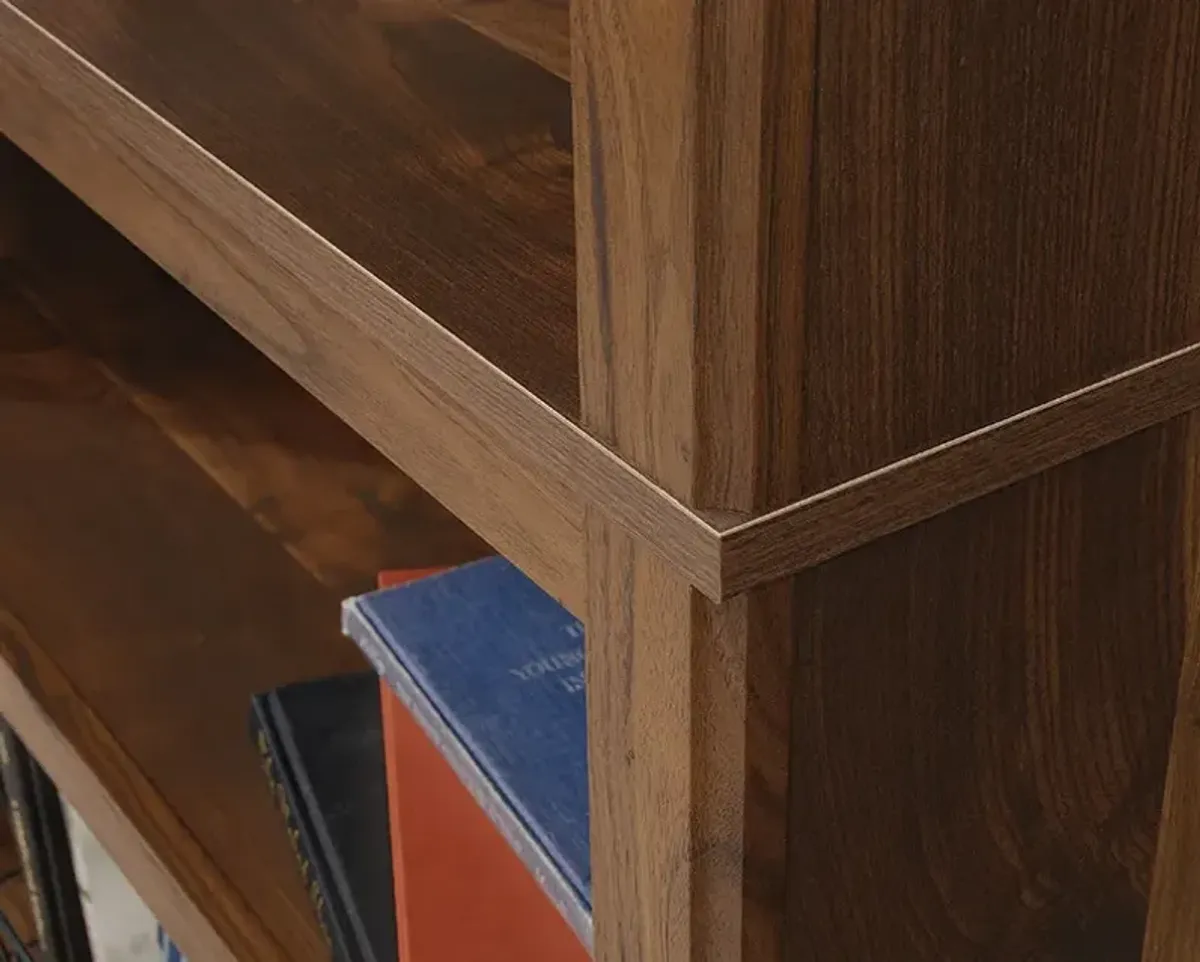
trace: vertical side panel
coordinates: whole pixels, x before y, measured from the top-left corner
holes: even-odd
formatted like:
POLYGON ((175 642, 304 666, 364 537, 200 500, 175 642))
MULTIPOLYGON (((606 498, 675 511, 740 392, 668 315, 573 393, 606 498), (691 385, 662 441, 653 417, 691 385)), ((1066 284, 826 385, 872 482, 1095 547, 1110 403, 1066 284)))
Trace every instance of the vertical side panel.
POLYGON ((1185 508, 1179 531, 1184 547, 1185 568, 1186 640, 1159 838, 1143 958, 1144 962, 1190 962, 1200 956, 1200 913, 1197 909, 1197 899, 1200 894, 1200 513, 1200 413, 1188 416, 1189 453, 1185 467, 1185 508))
POLYGON ((781 958, 785 867, 788 640, 789 597, 775 587, 716 607, 696 594, 655 556, 594 512, 588 522, 590 584, 587 651, 593 883, 597 959, 648 962, 767 962, 781 958), (767 646, 754 644, 761 637, 777 640, 779 658, 766 657, 767 646))
POLYGON ((1029 959, 1041 962, 1135 962, 1139 959, 1184 633, 1185 573, 1179 537, 1189 502, 1183 481, 1188 452, 1186 419, 1177 419, 821 565, 795 579, 798 651, 793 708, 789 828, 788 959, 803 962, 837 959, 903 959, 907 962, 974 962, 985 959, 1029 959))
POLYGON ((816 0, 578 0, 572 3, 572 27, 581 398, 584 427, 688 504, 703 509, 745 512, 788 503, 799 481, 795 458, 798 447, 805 250, 809 225, 810 149, 816 0))
POLYGON ((821 4, 818 46, 810 296, 805 321, 803 492, 814 493, 1200 340, 1200 21, 1200 6, 1190 0, 857 0, 821 4))
MULTIPOLYGON (((738 516, 787 503, 797 493, 801 360, 816 0, 571 0, 582 424, 621 456, 692 507, 738 516)), ((786 861, 791 596, 786 583, 714 607, 595 513, 588 519, 588 643, 590 760, 597 958, 644 962, 772 960, 781 958, 786 861)))

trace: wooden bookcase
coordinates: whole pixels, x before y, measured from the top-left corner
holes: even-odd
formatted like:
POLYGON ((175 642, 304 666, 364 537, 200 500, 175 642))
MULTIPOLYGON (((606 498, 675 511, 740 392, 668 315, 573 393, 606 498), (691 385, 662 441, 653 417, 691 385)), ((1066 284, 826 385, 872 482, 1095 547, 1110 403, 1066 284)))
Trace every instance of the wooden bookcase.
POLYGON ((1193 962, 1200 949, 1198 694, 1200 405, 1200 8, 1191 0, 709 0, 223 0, 0 0, 0 473, 0 707, 193 960, 317 960, 324 952, 242 728, 251 691, 361 663, 336 631, 337 600, 386 564, 450 562, 501 551, 586 622, 596 957, 607 962, 900 960, 904 962, 1193 962))

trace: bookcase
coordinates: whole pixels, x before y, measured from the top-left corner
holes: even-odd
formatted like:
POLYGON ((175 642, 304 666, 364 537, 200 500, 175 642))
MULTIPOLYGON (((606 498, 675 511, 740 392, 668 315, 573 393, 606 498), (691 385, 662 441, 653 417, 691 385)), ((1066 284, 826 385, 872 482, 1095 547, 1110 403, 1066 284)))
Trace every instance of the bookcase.
POLYGON ((1197 656, 1200 355, 1200 5, 1184 0, 350 0, 0 0, 0 244, 0 708, 193 960, 310 960, 323 951, 241 727, 251 691, 362 663, 336 630, 336 597, 363 587, 380 563, 443 564, 498 550, 586 622, 595 956, 602 960, 1192 961, 1200 951, 1197 656))

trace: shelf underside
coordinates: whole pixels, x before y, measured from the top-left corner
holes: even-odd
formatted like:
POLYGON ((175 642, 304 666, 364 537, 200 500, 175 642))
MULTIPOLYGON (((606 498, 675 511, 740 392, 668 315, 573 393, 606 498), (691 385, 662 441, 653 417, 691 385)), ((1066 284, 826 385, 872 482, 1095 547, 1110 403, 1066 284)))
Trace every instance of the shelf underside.
POLYGON ((339 597, 370 586, 379 567, 461 562, 487 548, 324 408, 165 275, 102 226, 81 218, 54 252, 27 236, 17 254, 0 265, 0 707, 184 949, 198 959, 315 960, 326 956, 298 870, 248 736, 247 716, 250 694, 291 680, 364 667, 356 650, 338 631, 339 597))

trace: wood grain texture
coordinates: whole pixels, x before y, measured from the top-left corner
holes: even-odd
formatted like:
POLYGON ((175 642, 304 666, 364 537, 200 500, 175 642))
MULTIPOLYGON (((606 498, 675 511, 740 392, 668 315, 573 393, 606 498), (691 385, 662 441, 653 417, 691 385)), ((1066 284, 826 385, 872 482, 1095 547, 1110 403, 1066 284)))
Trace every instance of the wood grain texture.
POLYGON ((717 607, 701 597, 631 536, 593 510, 588 521, 590 587, 588 612, 589 758, 596 959, 639 959, 648 962, 781 958, 785 861, 789 632, 787 590, 766 589, 717 607))
POLYGON ((292 680, 365 667, 355 646, 339 634, 338 602, 345 587, 371 582, 382 559, 390 565, 462 560, 478 552, 479 543, 224 325, 106 229, 91 237, 87 219, 54 216, 46 224, 64 240, 51 254, 26 244, 21 260, 0 264, 0 709, 88 821, 148 903, 193 959, 315 960, 328 957, 246 728, 250 694, 292 680))
MULTIPOLYGON (((187 839, 186 828, 156 796, 147 778, 92 713, 87 711, 78 693, 50 661, 39 659, 42 681, 36 692, 30 690, 8 660, 19 656, 22 649, 10 643, 19 627, 0 621, 0 694, 5 714, 88 823, 138 891, 153 893, 146 900, 162 923, 188 952, 216 962, 241 962, 242 957, 195 908, 192 899, 147 838, 146 824, 153 823, 172 839, 177 851, 201 863, 205 854, 187 839), (61 727, 64 708, 73 708, 77 720, 66 735, 61 727), (54 718, 44 710, 38 699, 55 698, 61 708, 54 718), (129 799, 140 792, 137 825, 128 815, 129 799), (82 752, 70 741, 84 731, 89 743, 82 752), (124 784, 124 789, 109 791, 114 780, 124 784)), ((263 958, 284 958, 263 943, 255 947, 263 958)), ((310 924, 300 920, 298 938, 304 939, 310 924)), ((321 960, 321 948, 302 958, 321 960)))
POLYGON ((1115 441, 1200 405, 1200 346, 1190 346, 1013 417, 825 491, 748 522, 722 530, 722 594, 729 597, 766 580, 798 571, 1115 441))
POLYGON ((39 211, 36 227, 10 271, 16 293, 28 298, 65 339, 111 379, 123 393, 324 585, 342 596, 373 589, 380 569, 463 563, 489 552, 486 545, 304 390, 29 161, 20 167, 22 189, 39 211))
POLYGON ((165 121, 98 72, 6 2, 0 4, 0 130, 115 226, 477 532, 568 606, 582 611, 582 516, 584 500, 601 501, 627 529, 637 532, 712 597, 719 592, 719 543, 711 526, 409 304, 401 295, 328 244, 165 121))
POLYGON ((1142 962, 1189 962, 1200 954, 1200 919, 1195 908, 1200 886, 1200 741, 1197 713, 1200 709, 1200 522, 1200 415, 1193 413, 1187 418, 1187 452, 1184 483, 1185 511, 1179 530, 1184 560, 1185 645, 1154 871, 1142 962))
POLYGON ((1200 10, 1191 0, 1085 0, 958 3, 953 0, 876 0, 822 5, 819 25, 812 232, 805 330, 804 422, 801 459, 803 493, 810 495, 1200 339, 1200 10))
POLYGON ((451 16, 511 50, 533 61, 564 80, 570 80, 569 0, 357 0, 359 6, 370 18, 379 22, 408 23, 451 16))
MULTIPOLYGON (((246 192, 245 182, 102 78, 5 3, 0 10, 0 129, 206 302, 280 366, 465 522, 571 608, 582 610, 582 509, 577 491, 565 480, 578 464, 572 453, 588 446, 587 438, 445 332, 257 192, 246 192), (547 443, 559 430, 568 433, 565 443, 547 443)), ((626 500, 629 505, 654 506, 660 499, 649 489, 626 500)), ((588 474, 588 478, 626 476, 618 464, 588 474)), ((694 526, 681 515, 675 528, 694 526)))
POLYGON ((1189 523, 1190 458, 1187 417, 1146 431, 810 570, 794 580, 796 664, 791 740, 787 958, 795 961, 887 958, 918 962, 982 962, 986 960, 1137 962, 1140 952, 1184 636, 1187 591, 1181 530, 1189 523))
MULTIPOLYGON (((0 8, 0 128, 145 250, 458 516, 576 611, 583 611, 583 503, 603 503, 617 521, 643 539, 714 600, 812 562, 806 542, 818 526, 773 514, 752 530, 721 536, 758 512, 697 514, 520 387, 406 302, 397 292, 330 246, 147 108, 93 69, 5 2, 0 8)), ((774 444, 777 455, 756 469, 756 496, 765 507, 795 484, 792 468, 770 468, 795 454, 791 446, 774 444)), ((860 516, 863 539, 915 520, 908 504, 897 515, 872 509, 860 516)), ((823 530, 839 537, 836 512, 823 530)), ((759 316, 783 319, 788 312, 774 309, 759 316)), ((697 476, 746 478, 704 470, 697 476)), ((785 395, 766 391, 794 413, 785 395)), ((784 422, 770 414, 759 425, 784 422)), ((775 29, 779 44, 791 34, 775 29)), ((1010 450, 998 462, 1017 460, 1010 450)), ((783 362, 777 376, 795 367, 783 362)))
POLYGON ((347 11, 341 3, 265 0, 249 8, 235 0, 186 0, 172 4, 169 16, 154 0, 18 0, 14 6, 333 245, 558 411, 572 417, 577 408, 569 85, 449 19, 379 25, 347 11))
MULTIPOLYGON (((107 378, 50 332, 39 343, 27 335, 0 354, 0 531, 0 658, 4 663, 0 708, 95 831, 160 918, 186 921, 177 934, 185 950, 201 958, 318 959, 323 954, 317 926, 245 728, 249 695, 288 680, 362 667, 356 649, 337 632, 337 596, 324 590, 148 420, 133 409, 107 378), (78 769, 52 747, 63 740, 104 787, 97 797, 92 778, 72 779, 78 769)), ((39 329, 37 317, 7 315, 3 329, 39 329)))
MULTIPOLYGON (((712 526, 791 501, 796 472, 787 469, 790 438, 799 431, 797 380, 802 342, 791 314, 802 299, 809 182, 807 166, 815 3, 670 4, 615 0, 575 0, 571 3, 582 424, 615 452, 688 507, 708 512, 712 526)), ((599 514, 611 510, 603 500, 588 510, 588 658, 592 849, 597 958, 658 961, 782 959, 790 691, 786 596, 771 588, 715 606, 599 514)))
POLYGON ((784 504, 794 496, 786 472, 765 467, 782 456, 774 443, 798 431, 801 338, 797 335, 808 205, 808 156, 815 4, 756 0, 734 4, 650 4, 626 0, 580 0, 572 3, 580 365, 584 426, 686 504, 718 511, 747 511, 784 504))

